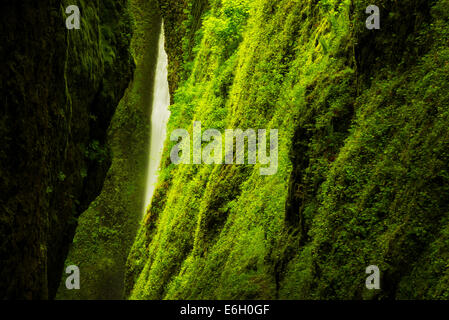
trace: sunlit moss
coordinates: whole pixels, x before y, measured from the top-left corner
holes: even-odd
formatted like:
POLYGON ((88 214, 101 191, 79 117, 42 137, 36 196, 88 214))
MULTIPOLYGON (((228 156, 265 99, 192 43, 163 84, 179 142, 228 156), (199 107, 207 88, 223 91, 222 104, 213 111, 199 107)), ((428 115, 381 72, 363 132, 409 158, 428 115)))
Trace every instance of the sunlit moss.
POLYGON ((206 128, 279 128, 279 173, 269 177, 260 176, 258 166, 228 166, 172 165, 168 155, 173 143, 166 142, 161 175, 152 206, 141 227, 128 259, 127 293, 131 299, 219 299, 330 298, 447 298, 447 269, 443 263, 447 247, 448 145, 448 92, 447 42, 449 33, 441 0, 431 11, 427 1, 405 1, 401 8, 381 0, 381 9, 391 13, 384 21, 385 30, 377 34, 369 33, 364 26, 367 1, 326 1, 211 0, 209 10, 199 19, 201 27, 194 37, 185 35, 192 21, 191 1, 161 1, 169 30, 167 48, 171 61, 171 87, 175 89, 168 132, 181 127, 190 130, 193 121, 201 121, 206 128), (367 291, 365 287, 365 267, 377 264, 382 272, 382 292, 367 291), (183 42, 173 42, 181 34, 183 42), (182 52, 192 47, 192 53, 182 52))

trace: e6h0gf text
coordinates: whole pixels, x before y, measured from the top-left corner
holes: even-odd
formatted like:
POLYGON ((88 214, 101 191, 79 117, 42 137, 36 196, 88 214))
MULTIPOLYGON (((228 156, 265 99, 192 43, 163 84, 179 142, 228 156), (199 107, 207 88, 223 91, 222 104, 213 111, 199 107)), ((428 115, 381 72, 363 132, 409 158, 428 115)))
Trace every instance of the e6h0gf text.
POLYGON ((266 315, 269 311, 271 306, 267 305, 225 305, 224 312, 225 315, 266 315))

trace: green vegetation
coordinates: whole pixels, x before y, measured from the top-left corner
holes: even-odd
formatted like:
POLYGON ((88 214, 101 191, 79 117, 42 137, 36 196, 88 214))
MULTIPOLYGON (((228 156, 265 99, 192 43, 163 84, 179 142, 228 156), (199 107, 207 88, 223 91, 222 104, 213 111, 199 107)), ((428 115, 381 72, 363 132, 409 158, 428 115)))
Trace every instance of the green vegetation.
POLYGON ((0 155, 0 297, 4 299, 174 299, 449 299, 449 27, 449 0, 439 0, 275 0, 80 0, 81 30, 67 30, 64 25, 65 9, 71 1, 25 0, 19 3, 8 2, 0 14, 0 50, 1 78, 0 155), (172 165, 169 155, 176 142, 165 141, 159 178, 150 208, 141 220, 145 190, 153 83, 160 27, 164 18, 171 102, 168 133, 181 128, 191 131, 193 122, 200 121, 202 129, 279 129, 278 171, 272 176, 260 176, 260 165, 172 165), (81 290, 66 290, 63 269, 70 264, 80 267, 81 290), (368 30, 365 25, 367 5, 376 4, 381 12, 380 30, 368 30), (378 265, 381 275, 381 290, 368 290, 365 285, 367 266, 378 265))
POLYGON ((279 170, 275 176, 259 176, 259 166, 172 165, 168 156, 173 142, 166 142, 161 173, 152 204, 139 231, 128 259, 125 292, 130 299, 320 299, 447 298, 449 293, 448 254, 448 182, 449 32, 447 1, 377 1, 382 13, 381 31, 369 31, 365 27, 367 1, 213 0, 198 9, 198 2, 160 0, 167 29, 167 48, 170 59, 170 80, 173 96, 168 132, 178 128, 192 129, 192 121, 202 121, 202 128, 274 128, 279 129, 279 170), (382 277, 380 292, 365 289, 365 268, 372 264, 379 265, 382 277))
POLYGON ((105 143, 106 132, 119 101, 130 81, 133 69, 129 48, 131 25, 126 0, 76 1, 81 10, 81 30, 69 30, 65 28, 66 9, 73 1, 5 1, 2 5, 0 21, 0 50, 2 107, 0 114, 0 209, 0 274, 0 299, 50 299, 55 296, 61 277, 63 264, 75 231, 77 217, 84 211, 100 192, 110 163, 109 153, 105 143), (102 150, 101 157, 90 157, 86 155, 86 147, 95 145, 97 151, 102 150))
MULTIPOLYGON (((145 175, 146 171, 152 96, 154 67, 157 53, 157 44, 161 20, 156 1, 131 0, 130 5, 133 21, 133 36, 131 44, 131 50, 136 66, 133 79, 118 106, 111 123, 108 133, 107 144, 111 147, 112 162, 101 193, 84 213, 80 216, 76 233, 66 261, 65 265, 77 265, 81 271, 81 290, 67 290, 64 283, 67 275, 63 274, 58 293, 57 299, 122 299, 126 259, 135 236, 142 214, 146 180, 145 175)), ((86 150, 86 157, 96 161, 104 161, 106 151, 97 141, 93 141, 86 150)))

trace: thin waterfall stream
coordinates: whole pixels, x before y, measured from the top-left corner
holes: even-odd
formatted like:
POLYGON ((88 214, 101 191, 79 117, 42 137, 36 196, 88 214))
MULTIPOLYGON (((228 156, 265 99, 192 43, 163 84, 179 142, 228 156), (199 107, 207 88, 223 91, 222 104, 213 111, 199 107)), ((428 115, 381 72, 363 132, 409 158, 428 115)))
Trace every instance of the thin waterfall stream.
POLYGON ((158 53, 153 94, 151 121, 151 136, 149 145, 146 190, 143 212, 143 216, 145 215, 149 205, 150 205, 157 181, 163 148, 164 143, 166 136, 166 128, 170 113, 168 109, 170 102, 167 65, 168 65, 168 57, 164 47, 165 41, 164 26, 162 22, 158 46, 158 53))

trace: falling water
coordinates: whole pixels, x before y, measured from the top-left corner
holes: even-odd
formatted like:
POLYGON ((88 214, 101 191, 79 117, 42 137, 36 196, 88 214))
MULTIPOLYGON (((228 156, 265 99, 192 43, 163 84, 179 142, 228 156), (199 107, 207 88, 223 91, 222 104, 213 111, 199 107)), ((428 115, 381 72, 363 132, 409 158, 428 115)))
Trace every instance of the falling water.
POLYGON ((147 209, 151 202, 158 176, 158 172, 160 164, 163 147, 166 135, 166 127, 170 113, 168 109, 170 103, 169 86, 167 77, 168 73, 167 70, 168 58, 164 48, 165 41, 164 28, 162 23, 158 47, 158 53, 153 95, 151 122, 151 140, 149 146, 149 153, 147 175, 146 191, 143 216, 145 214, 147 209))

